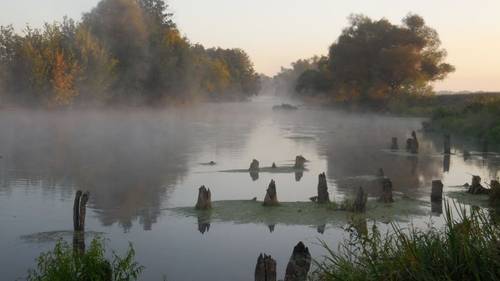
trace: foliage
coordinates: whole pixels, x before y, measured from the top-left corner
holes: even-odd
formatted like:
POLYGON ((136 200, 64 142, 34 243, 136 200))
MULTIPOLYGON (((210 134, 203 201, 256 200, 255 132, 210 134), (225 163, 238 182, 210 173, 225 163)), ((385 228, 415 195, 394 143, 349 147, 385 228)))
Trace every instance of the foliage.
POLYGON ((500 230, 499 225, 494 223, 486 211, 474 208, 469 211, 464 207, 457 208, 458 220, 455 220, 451 206, 446 206, 444 230, 439 230, 434 228, 424 231, 416 228, 404 229, 397 225, 392 223, 392 234, 382 235, 375 225, 370 233, 359 235, 353 228, 351 238, 341 244, 338 251, 334 251, 323 243, 328 252, 325 262, 317 263, 318 268, 312 280, 460 280, 498 280, 500 276, 500 230))
POLYGON ((61 240, 57 242, 53 250, 42 254, 37 259, 37 270, 30 270, 27 280, 32 281, 65 281, 69 280, 78 281, 86 281, 90 280, 99 281, 127 281, 138 280, 143 268, 134 260, 135 252, 131 245, 123 258, 113 253, 113 259, 111 263, 106 260, 105 255, 104 242, 99 239, 94 239, 85 253, 81 255, 74 252, 73 248, 67 243, 61 240))
MULTIPOLYGON (((296 91, 302 95, 326 95, 336 102, 367 104, 374 106, 385 106, 390 99, 404 95, 424 95, 431 92, 430 82, 443 79, 455 69, 444 61, 447 52, 440 47, 439 36, 435 30, 425 25, 424 19, 417 15, 410 14, 403 19, 402 25, 391 24, 387 19, 374 20, 362 15, 353 15, 349 18, 350 24, 330 47, 328 57, 323 57, 315 61, 315 67, 309 67, 301 70, 295 81, 296 91)), ((290 71, 284 70, 278 76, 286 76, 290 71)))
POLYGON ((74 105, 101 105, 121 103, 130 104, 163 104, 172 100, 186 101, 194 98, 211 99, 241 99, 257 94, 260 89, 260 81, 247 54, 240 49, 206 49, 200 45, 190 43, 187 38, 183 37, 172 19, 172 14, 168 12, 168 4, 163 0, 101 0, 94 9, 84 15, 80 23, 66 18, 60 23, 46 24, 40 29, 33 29, 28 26, 22 34, 16 34, 12 26, 0 27, 0 97, 2 101, 15 104, 51 107, 66 107, 74 105))

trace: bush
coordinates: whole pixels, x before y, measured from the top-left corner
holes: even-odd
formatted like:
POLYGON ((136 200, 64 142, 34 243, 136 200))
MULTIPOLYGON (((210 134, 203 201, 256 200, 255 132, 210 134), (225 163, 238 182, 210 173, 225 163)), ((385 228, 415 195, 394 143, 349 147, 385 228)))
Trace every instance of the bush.
POLYGON ((37 259, 37 269, 30 270, 27 281, 71 281, 130 281, 137 280, 144 268, 134 261, 135 251, 131 245, 123 258, 113 253, 113 259, 111 263, 105 258, 105 249, 103 240, 99 239, 94 239, 85 253, 77 253, 68 243, 61 240, 57 242, 53 250, 41 254, 37 259))

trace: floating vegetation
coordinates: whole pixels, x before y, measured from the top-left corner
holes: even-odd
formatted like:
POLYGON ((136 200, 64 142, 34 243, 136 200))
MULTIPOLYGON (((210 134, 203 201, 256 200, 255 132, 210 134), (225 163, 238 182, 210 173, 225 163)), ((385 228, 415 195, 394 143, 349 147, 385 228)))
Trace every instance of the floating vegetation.
MULTIPOLYGON (((203 223, 220 222, 230 222, 238 224, 253 224, 276 225, 274 224, 315 226, 329 224, 341 226, 347 223, 352 213, 342 210, 347 208, 347 203, 339 204, 331 202, 332 203, 319 204, 312 202, 282 202, 277 206, 270 208, 263 207, 261 202, 254 200, 226 200, 224 201, 213 201, 211 210, 197 210, 192 207, 184 207, 170 208, 168 210, 183 216, 191 217, 195 217, 203 223)), ((379 203, 375 200, 369 200, 367 204, 366 213, 361 216, 366 218, 384 222, 395 221, 409 221, 410 216, 423 216, 429 214, 429 203, 423 201, 407 198, 398 198, 394 203, 390 204, 379 203)))

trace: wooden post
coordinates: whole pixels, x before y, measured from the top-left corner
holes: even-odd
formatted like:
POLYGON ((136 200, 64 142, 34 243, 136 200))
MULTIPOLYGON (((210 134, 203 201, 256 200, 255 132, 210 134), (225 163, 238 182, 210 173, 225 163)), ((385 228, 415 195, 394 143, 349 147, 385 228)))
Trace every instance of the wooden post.
POLYGON ((431 198, 431 202, 441 202, 442 198, 443 190, 443 182, 442 184, 441 180, 434 180, 432 181, 431 198))
POLYGON ((259 161, 255 159, 253 159, 250 166, 249 171, 255 172, 256 170, 258 173, 259 169, 259 161))
POLYGON ((275 182, 276 181, 272 180, 271 181, 266 192, 266 196, 265 196, 263 205, 266 206, 275 206, 279 205, 279 203, 277 199, 277 195, 275 182))
POLYGON ((305 165, 306 159, 301 155, 297 156, 296 156, 294 168, 296 169, 300 169, 301 170, 305 168, 305 165))
POLYGON ((398 138, 396 137, 392 137, 391 150, 398 150, 399 148, 398 142, 398 138))
POLYGON ((199 193, 197 202, 195 208, 199 210, 205 210, 210 209, 212 208, 211 201, 211 191, 204 186, 201 186, 199 189, 199 193))
POLYGON ((318 182, 317 191, 318 193, 317 202, 321 204, 330 202, 328 190, 327 182, 325 173, 321 173, 318 178, 319 178, 318 182))
POLYGON ((294 248, 288 264, 286 270, 284 281, 306 281, 307 277, 311 264, 311 256, 307 247, 300 241, 294 248))
POLYGON ((86 209, 86 205, 88 201, 89 194, 88 192, 84 193, 82 191, 78 190, 75 195, 73 210, 73 224, 74 228, 73 237, 73 248, 76 253, 82 255, 85 251, 85 225, 86 209))
POLYGON ((451 154, 451 138, 449 134, 445 134, 444 139, 444 154, 449 154, 447 155, 451 154))
POLYGON ((276 281, 277 279, 276 266, 276 262, 269 254, 269 256, 265 254, 260 254, 258 258, 255 270, 255 281, 276 281))
POLYGON ((393 190, 392 181, 388 178, 383 178, 381 181, 382 189, 382 193, 380 198, 378 200, 384 203, 390 203, 394 202, 393 197, 393 190))
POLYGON ((366 210, 367 196, 364 191, 362 187, 359 187, 353 207, 353 211, 358 213, 365 212, 366 210))
POLYGON ((73 221, 74 231, 79 231, 80 221, 79 216, 80 218, 80 199, 82 195, 82 191, 78 190, 75 195, 74 203, 73 208, 73 221))

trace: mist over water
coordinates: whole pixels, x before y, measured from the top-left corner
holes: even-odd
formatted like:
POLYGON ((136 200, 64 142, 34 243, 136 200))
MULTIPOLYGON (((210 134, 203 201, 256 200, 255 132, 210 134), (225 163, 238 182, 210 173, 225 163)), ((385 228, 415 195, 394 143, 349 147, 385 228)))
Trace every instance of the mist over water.
MULTIPOLYGON (((124 250, 131 241, 137 252, 137 261, 147 267, 141 280, 160 280, 164 274, 169 280, 252 280, 257 255, 262 252, 270 254, 278 261, 278 275, 282 277, 293 246, 301 240, 307 243, 314 257, 319 257, 325 252, 316 244, 320 238, 333 245, 346 235, 338 224, 327 224, 324 233, 318 233, 318 225, 279 224, 271 227, 260 222, 246 223, 218 220, 211 221, 208 232, 200 233, 197 218, 176 213, 173 208, 194 206, 201 184, 212 189, 212 200, 246 200, 255 197, 262 201, 270 179, 276 180, 278 199, 283 202, 308 201, 316 192, 318 173, 326 172, 331 197, 338 201, 350 196, 358 186, 364 186, 372 199, 378 195, 378 187, 369 181, 381 167, 393 182, 395 193, 428 201, 432 179, 442 179, 448 191, 470 180, 470 173, 477 174, 487 180, 499 177, 500 158, 494 152, 486 157, 473 153, 471 159, 463 160, 462 148, 474 151, 480 150, 454 139, 453 154, 448 163, 442 154, 442 137, 421 134, 421 119, 392 117, 369 114, 355 114, 304 106, 293 112, 271 110, 272 106, 283 102, 274 97, 263 96, 246 103, 211 103, 182 108, 159 110, 52 111, 0 110, 0 251, 3 278, 10 281, 25 276, 27 269, 34 266, 34 260, 40 253, 53 247, 55 240, 35 241, 24 237, 38 233, 71 230, 73 196, 77 189, 90 191, 86 229, 93 232, 102 232, 110 248, 124 250), (274 162, 279 166, 293 164, 296 155, 302 155, 310 161, 303 175, 291 173, 259 173, 258 179, 254 179, 247 173, 229 173, 220 171, 248 168, 253 158, 258 159, 262 167, 269 167, 274 162), (398 137, 401 148, 412 130, 417 130, 421 148, 419 157, 388 151, 392 137, 398 137), (213 160, 217 165, 202 165, 213 160)), ((421 206, 422 212, 409 215, 415 223, 424 225, 432 214, 430 204, 421 206)))

